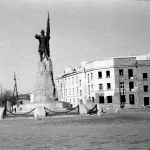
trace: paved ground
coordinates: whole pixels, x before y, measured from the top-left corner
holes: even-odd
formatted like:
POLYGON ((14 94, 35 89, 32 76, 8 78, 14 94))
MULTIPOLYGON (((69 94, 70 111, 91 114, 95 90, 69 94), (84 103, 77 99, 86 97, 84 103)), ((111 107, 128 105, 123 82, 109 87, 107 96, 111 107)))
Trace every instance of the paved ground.
POLYGON ((105 113, 103 116, 99 117, 96 115, 92 115, 80 116, 82 115, 55 116, 39 120, 35 120, 32 118, 7 118, 3 120, 0 120, 0 149, 10 149, 21 150, 19 149, 28 150, 43 150, 47 149, 52 150, 110 150, 150 150, 150 110, 127 110, 123 109, 125 110, 121 110, 119 114, 116 114, 112 111, 105 113))

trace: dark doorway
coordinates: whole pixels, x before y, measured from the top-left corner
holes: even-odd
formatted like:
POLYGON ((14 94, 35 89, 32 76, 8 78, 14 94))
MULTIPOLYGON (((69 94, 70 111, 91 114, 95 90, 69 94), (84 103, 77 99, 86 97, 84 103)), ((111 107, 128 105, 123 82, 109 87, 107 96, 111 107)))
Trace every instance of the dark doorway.
POLYGON ((135 94, 130 94, 129 97, 129 103, 131 104, 135 104, 134 95, 135 94))
POLYGON ((149 105, 149 97, 144 97, 144 106, 149 105))
POLYGON ((99 103, 104 103, 104 96, 99 96, 99 103))
POLYGON ((126 98, 125 95, 121 95, 121 102, 120 107, 123 108, 125 107, 126 98))
POLYGON ((121 103, 125 103, 126 101, 125 95, 121 95, 121 103))
POLYGON ((112 96, 107 96, 107 103, 112 103, 112 96))

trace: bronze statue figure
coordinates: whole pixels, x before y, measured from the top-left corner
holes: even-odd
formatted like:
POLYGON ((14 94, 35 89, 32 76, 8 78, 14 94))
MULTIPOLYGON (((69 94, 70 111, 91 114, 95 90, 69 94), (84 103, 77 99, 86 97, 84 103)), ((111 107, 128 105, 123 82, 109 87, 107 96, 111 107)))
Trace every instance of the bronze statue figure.
POLYGON ((46 57, 47 60, 50 60, 50 50, 49 46, 50 34, 50 25, 49 21, 50 21, 49 17, 49 13, 48 12, 47 26, 46 31, 46 35, 43 34, 45 33, 43 29, 42 28, 41 35, 37 35, 36 33, 35 38, 39 40, 39 47, 38 51, 40 55, 40 61, 44 61, 42 60, 46 57))
POLYGON ((43 34, 45 33, 43 29, 41 31, 41 35, 37 35, 36 33, 35 38, 39 40, 39 46, 38 51, 40 55, 40 61, 42 61, 46 56, 47 61, 48 60, 49 54, 49 45, 48 47, 49 44, 48 43, 50 39, 50 36, 48 36, 48 37, 43 34))

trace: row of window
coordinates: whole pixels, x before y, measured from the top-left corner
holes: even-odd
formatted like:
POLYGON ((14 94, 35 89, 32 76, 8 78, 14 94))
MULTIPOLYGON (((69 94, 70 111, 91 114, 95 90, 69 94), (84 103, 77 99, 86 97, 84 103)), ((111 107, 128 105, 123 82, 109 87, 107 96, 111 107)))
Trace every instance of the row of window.
MULTIPOLYGON (((71 99, 65 99, 65 102, 68 102, 72 104, 73 105, 74 105, 77 104, 75 105, 83 103, 82 99, 77 98, 73 98, 71 99)), ((89 99, 88 97, 89 101, 94 102, 95 101, 94 97, 89 97, 89 99)))
MULTIPOLYGON (((68 94, 67 92, 67 88, 65 94, 67 97, 67 94, 71 95, 71 94, 72 93, 72 95, 76 95, 75 94, 75 88, 73 88, 71 93, 71 87, 70 89, 69 87, 69 92, 68 94)), ((134 91, 134 82, 129 82, 129 91, 134 91)), ((93 91, 93 83, 90 87, 90 85, 88 85, 88 93, 90 96, 90 92, 93 91)), ((148 85, 143 85, 143 88, 144 92, 148 92, 149 90, 148 89, 148 85)), ((124 89, 124 82, 120 82, 120 89, 124 89)), ((107 89, 110 90, 111 88, 111 83, 107 83, 107 89)), ((99 90, 103 90, 103 84, 99 84, 99 90)), ((76 87, 76 94, 78 94, 78 87, 76 87)), ((82 94, 79 95, 82 96, 82 94)))
MULTIPOLYGON (((133 78, 133 69, 128 69, 128 78, 131 79, 133 78)), ((119 76, 124 76, 124 70, 123 69, 119 69, 119 76)))
MULTIPOLYGON (((104 96, 99 96, 99 103, 105 103, 104 96)), ((112 96, 107 96, 106 99, 107 99, 107 103, 112 103, 112 96)))
MULTIPOLYGON (((133 77, 133 69, 128 69, 128 75, 129 79, 132 79, 133 77)), ((93 73, 89 74, 87 74, 88 82, 89 83, 91 78, 92 81, 93 79, 93 73)), ((119 69, 119 76, 124 76, 124 70, 123 69, 119 69)), ((148 74, 147 73, 143 73, 143 79, 148 79, 148 74)), ((102 71, 99 71, 98 74, 98 78, 102 78, 103 76, 102 75, 102 71)), ((109 78, 110 76, 110 71, 106 71, 106 78, 109 78)), ((75 83, 74 79, 75 80, 74 78, 75 78, 75 77, 73 77, 72 78, 72 84, 74 84, 75 83)), ((68 79, 68 85, 70 85, 71 84, 70 79, 69 77, 68 79)), ((78 84, 78 76, 76 76, 76 79, 76 84, 77 82, 78 84)), ((79 85, 81 86, 81 80, 79 80, 79 85)), ((67 79, 65 79, 65 84, 67 84, 67 79)))
MULTIPOLYGON (((111 83, 107 83, 107 89, 110 90, 111 88, 111 83)), ((99 90, 103 90, 103 84, 99 84, 99 90)))
MULTIPOLYGON (((134 90, 134 82, 129 82, 129 90, 132 91, 134 90)), ((143 90, 144 92, 148 92, 149 91, 148 86, 149 85, 143 85, 143 90)), ((124 89, 124 82, 120 82, 120 88, 123 89, 124 89)))
MULTIPOLYGON (((89 84, 90 80, 93 80, 93 73, 89 74, 87 74, 88 82, 89 84)), ((74 77, 72 77, 72 83, 73 85, 75 83, 75 79, 73 78, 76 78, 76 83, 79 83, 78 82, 78 76, 74 77)), ((71 85, 69 84, 71 84, 70 79, 71 81, 71 78, 68 78, 68 82, 67 84, 67 79, 65 79, 65 84, 71 85)), ((79 80, 80 86, 81 84, 81 80, 79 80)))
MULTIPOLYGON (((134 82, 129 82, 129 91, 134 91, 134 82)), ((144 92, 148 92, 149 91, 148 86, 149 85, 143 85, 143 88, 144 92)), ((124 82, 120 82, 120 89, 124 89, 124 82)), ((111 89, 111 83, 107 83, 107 89, 111 89)), ((103 84, 99 84, 99 90, 103 90, 103 84)))
MULTIPOLYGON (((106 101, 105 101, 104 96, 99 96, 99 103, 103 104, 102 103, 104 104, 105 102, 110 103, 114 103, 112 101, 112 96, 106 96, 106 101)), ((129 104, 135 104, 134 94, 130 94, 129 97, 129 104)), ((126 101, 127 100, 123 101, 126 102, 126 101)))
MULTIPOLYGON (((71 88, 70 88, 67 90, 66 88, 65 93, 66 97, 68 95, 66 94, 71 95, 72 94, 73 95, 78 94, 78 88, 79 87, 73 88, 71 93, 71 88), (75 94, 75 90, 76 88, 76 92, 75 94), (69 89, 69 93, 68 91, 69 89)), ((90 96, 90 92, 93 91, 93 83, 92 85, 88 85, 88 92, 90 96)), ((82 90, 80 90, 80 96, 82 96, 82 90)))
MULTIPOLYGON (((113 103, 112 96, 106 96, 106 100, 104 97, 105 96, 99 96, 99 102, 100 104, 109 103, 113 103)), ((65 99, 66 102, 69 102, 74 105, 77 104, 83 103, 81 102, 83 101, 78 98, 77 99, 73 98, 74 99, 65 99)), ((134 94, 130 94, 129 97, 129 104, 134 105, 135 103, 135 99, 134 94)), ((144 106, 149 105, 150 105, 150 102, 149 97, 144 97, 143 101, 144 99, 144 106)), ((91 100, 91 97, 89 97, 89 101, 90 99, 93 103, 94 102, 94 98, 93 96, 91 100)), ((125 101, 123 102, 126 102, 126 98, 125 101)))
MULTIPOLYGON (((98 78, 102 78, 103 76, 102 75, 102 71, 99 71, 98 74, 98 78)), ((106 78, 109 78, 110 76, 110 71, 106 71, 106 78)))
MULTIPOLYGON (((128 69, 128 78, 131 79, 133 78, 133 69, 128 69)), ((119 69, 119 76, 124 76, 124 70, 123 69, 119 69)), ((98 74, 98 78, 102 78, 103 77, 102 72, 103 71, 99 71, 98 74)), ((147 73, 143 73, 143 79, 148 79, 148 74, 147 73)), ((106 71, 106 78, 109 78, 110 76, 110 71, 106 71)))
MULTIPOLYGON (((67 90, 66 88, 65 92, 66 97, 67 95, 71 95, 71 88, 70 88, 67 90), (68 92, 68 90, 69 90, 69 91, 68 92)), ((73 87, 72 94, 73 95, 75 95, 75 89, 73 87)), ((78 86, 76 89, 76 94, 78 94, 78 86)), ((80 96, 82 96, 82 90, 80 90, 80 96)))
MULTIPOLYGON (((72 84, 74 84, 75 82, 78 83, 78 76, 75 77, 72 77, 72 84), (76 79, 75 78, 76 78, 76 79), (75 81, 76 80, 76 81, 75 81)), ((65 79, 65 84, 67 84, 70 85, 71 83, 70 81, 71 79, 70 78, 68 78, 68 83, 67 83, 67 79, 65 79)))
MULTIPOLYGON (((128 75, 129 79, 133 78, 133 69, 128 69, 128 75)), ((119 74, 120 76, 124 76, 124 70, 123 69, 119 69, 119 74)), ((148 73, 143 73, 143 79, 148 79, 148 73)))

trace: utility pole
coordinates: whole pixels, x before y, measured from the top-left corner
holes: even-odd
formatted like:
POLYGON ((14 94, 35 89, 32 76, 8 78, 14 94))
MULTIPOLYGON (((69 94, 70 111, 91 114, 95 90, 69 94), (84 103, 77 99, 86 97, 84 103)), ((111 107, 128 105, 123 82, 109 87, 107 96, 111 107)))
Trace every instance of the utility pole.
POLYGON ((14 71, 14 79, 15 83, 14 87, 13 96, 12 108, 13 110, 14 100, 14 93, 16 93, 16 97, 18 97, 17 86, 16 75, 14 71))

